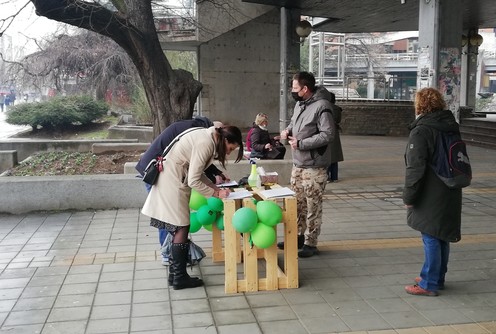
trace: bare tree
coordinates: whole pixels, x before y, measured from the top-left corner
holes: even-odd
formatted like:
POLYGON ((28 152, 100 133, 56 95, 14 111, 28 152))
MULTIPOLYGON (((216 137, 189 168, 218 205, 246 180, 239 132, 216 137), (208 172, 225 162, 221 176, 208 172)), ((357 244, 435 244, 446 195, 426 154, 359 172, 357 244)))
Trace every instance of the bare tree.
POLYGON ((191 117, 196 99, 202 88, 201 83, 194 79, 191 73, 180 69, 173 70, 161 47, 154 23, 151 0, 121 0, 99 1, 61 0, 29 0, 34 4, 37 14, 56 21, 92 31, 110 38, 125 50, 136 67, 140 77, 149 102, 153 117, 154 135, 158 135, 162 130, 172 122, 177 120, 191 117))
POLYGON ((10 77, 15 79, 18 85, 25 87, 34 87, 41 92, 42 87, 48 86, 53 87, 60 93, 65 94, 84 93, 97 96, 98 99, 103 99, 107 91, 124 90, 130 96, 134 88, 141 83, 135 67, 131 60, 121 47, 107 37, 88 31, 75 35, 60 34, 38 45, 40 50, 25 57, 18 62, 5 61, 10 64, 10 77))

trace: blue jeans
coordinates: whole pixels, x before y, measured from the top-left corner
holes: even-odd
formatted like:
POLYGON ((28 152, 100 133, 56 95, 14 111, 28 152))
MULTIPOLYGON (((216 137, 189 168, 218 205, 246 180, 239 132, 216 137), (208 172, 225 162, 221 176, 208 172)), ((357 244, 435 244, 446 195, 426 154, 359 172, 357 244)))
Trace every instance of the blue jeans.
MULTIPOLYGON (((158 229, 158 233, 160 246, 161 248, 167 236, 168 232, 166 229, 158 229)), ((147 192, 149 193, 151 190, 151 188, 152 186, 146 183, 145 182, 145 187, 147 192)))
POLYGON ((336 163, 332 163, 327 169, 328 179, 329 180, 335 181, 338 180, 338 162, 334 162, 336 163))
POLYGON ((443 241, 429 235, 422 233, 422 238, 424 246, 425 260, 420 275, 422 279, 419 285, 424 289, 431 291, 437 291, 439 287, 444 285, 448 262, 449 258, 450 246, 449 242, 443 241))

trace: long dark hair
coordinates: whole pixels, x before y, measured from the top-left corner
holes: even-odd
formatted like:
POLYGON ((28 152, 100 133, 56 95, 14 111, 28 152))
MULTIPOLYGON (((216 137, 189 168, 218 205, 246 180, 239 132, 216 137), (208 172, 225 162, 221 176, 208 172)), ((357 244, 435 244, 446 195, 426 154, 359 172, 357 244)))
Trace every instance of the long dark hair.
POLYGON ((216 128, 218 135, 219 141, 218 139, 216 150, 217 148, 217 158, 223 168, 225 168, 226 154, 226 148, 224 139, 226 139, 228 143, 234 143, 239 145, 238 155, 235 161, 236 163, 240 161, 243 157, 243 152, 244 152, 241 132, 239 128, 235 126, 224 126, 226 127, 216 128))

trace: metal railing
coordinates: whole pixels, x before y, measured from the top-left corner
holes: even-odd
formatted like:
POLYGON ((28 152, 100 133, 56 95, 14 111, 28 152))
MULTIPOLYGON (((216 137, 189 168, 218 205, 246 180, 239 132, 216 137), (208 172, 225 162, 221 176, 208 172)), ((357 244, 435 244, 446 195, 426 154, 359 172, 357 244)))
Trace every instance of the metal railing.
POLYGON ((413 101, 416 91, 416 77, 382 76, 371 77, 356 75, 345 76, 343 84, 336 84, 337 80, 325 80, 325 78, 321 78, 324 86, 335 94, 337 99, 351 100, 402 101, 413 101), (374 96, 368 96, 372 94, 374 96))

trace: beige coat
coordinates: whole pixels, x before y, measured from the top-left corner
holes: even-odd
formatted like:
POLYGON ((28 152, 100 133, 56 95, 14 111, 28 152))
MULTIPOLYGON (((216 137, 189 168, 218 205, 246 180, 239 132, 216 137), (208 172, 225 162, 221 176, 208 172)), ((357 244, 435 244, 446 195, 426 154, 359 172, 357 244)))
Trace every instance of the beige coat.
POLYGON ((158 178, 157 183, 153 186, 148 196, 142 209, 142 213, 146 215, 164 222, 179 226, 186 226, 190 224, 190 217, 189 200, 192 188, 208 198, 212 196, 215 191, 208 185, 212 185, 211 181, 204 175, 205 169, 212 164, 213 160, 217 153, 214 139, 215 127, 205 129, 198 129, 184 135, 176 142, 167 155, 163 165, 164 167, 158 178))

